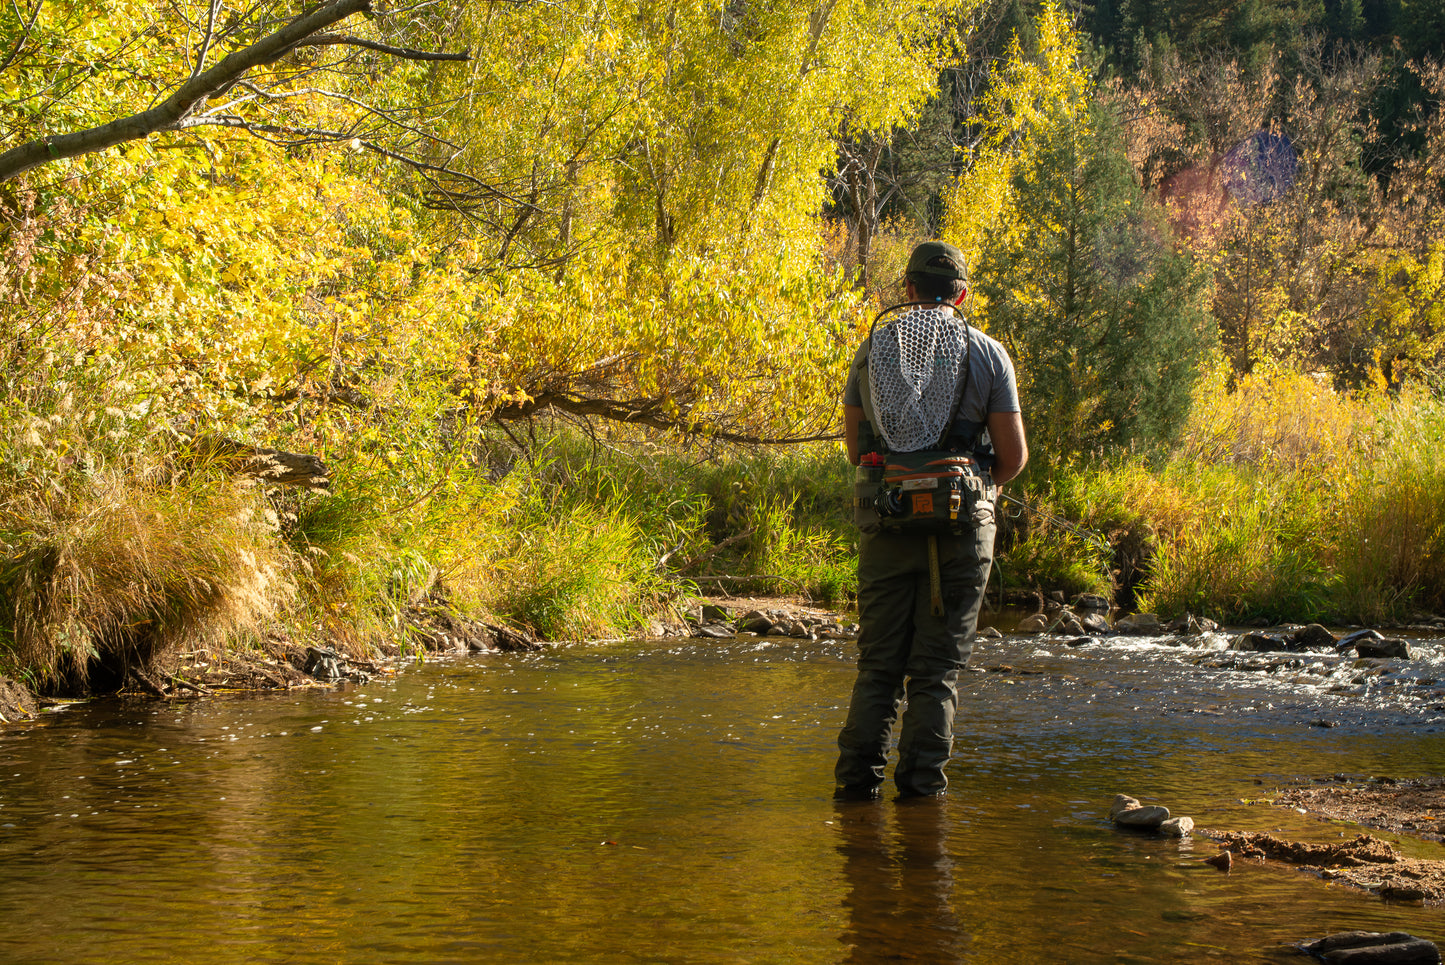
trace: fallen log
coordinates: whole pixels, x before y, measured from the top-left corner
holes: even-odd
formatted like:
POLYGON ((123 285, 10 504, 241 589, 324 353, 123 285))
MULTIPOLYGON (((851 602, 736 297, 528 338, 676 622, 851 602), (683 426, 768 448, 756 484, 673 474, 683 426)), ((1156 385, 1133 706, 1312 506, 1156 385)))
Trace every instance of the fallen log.
POLYGON ((212 435, 199 435, 188 439, 188 455, 193 462, 215 465, 233 474, 253 477, 269 484, 295 486, 308 489, 326 489, 330 486, 329 471, 320 457, 310 454, 295 453, 251 445, 224 437, 212 435))

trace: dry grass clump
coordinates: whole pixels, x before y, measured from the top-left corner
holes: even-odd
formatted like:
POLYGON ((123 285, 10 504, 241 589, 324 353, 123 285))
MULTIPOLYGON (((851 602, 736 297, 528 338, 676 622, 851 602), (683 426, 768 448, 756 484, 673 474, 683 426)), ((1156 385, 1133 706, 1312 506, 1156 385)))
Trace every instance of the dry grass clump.
POLYGON ((1344 454, 1345 476, 1351 481, 1337 508, 1341 532, 1335 565, 1341 574, 1345 606, 1362 621, 1380 621, 1418 609, 1445 608, 1445 461, 1439 456, 1445 443, 1445 404, 1429 394, 1419 392, 1401 397, 1379 415, 1380 440, 1372 452, 1344 454))
POLYGON ((1227 385, 1227 374, 1223 369, 1202 380, 1194 395, 1190 419, 1177 447, 1176 456, 1211 464, 1229 464, 1266 469, 1303 470, 1322 460, 1330 460, 1361 445, 1373 432, 1372 408, 1351 396, 1335 392, 1329 385, 1309 375, 1281 369, 1268 369, 1240 377, 1232 390, 1227 385))
POLYGON ((154 484, 130 475, 113 473, 95 479, 80 498, 48 501, 33 497, 9 501, 0 511, 0 602, 0 645, 8 644, 10 661, 42 689, 55 692, 82 688, 90 684, 121 685, 130 671, 144 671, 177 646, 215 642, 263 624, 292 593, 280 546, 258 494, 218 478, 171 484, 154 484))
MULTIPOLYGON (((1217 385, 1201 393, 1182 447, 1172 455, 1162 473, 1179 481, 1207 511, 1192 525, 1170 535, 1164 526, 1146 595, 1148 604, 1164 611, 1203 610, 1227 619, 1257 616, 1385 624, 1410 619, 1417 611, 1445 607, 1445 467, 1438 455, 1445 440, 1445 405, 1427 390, 1392 395, 1345 396, 1296 373, 1274 372, 1244 379, 1232 393, 1217 385)), ((1146 503, 1138 508, 1147 519, 1159 509, 1146 503)))

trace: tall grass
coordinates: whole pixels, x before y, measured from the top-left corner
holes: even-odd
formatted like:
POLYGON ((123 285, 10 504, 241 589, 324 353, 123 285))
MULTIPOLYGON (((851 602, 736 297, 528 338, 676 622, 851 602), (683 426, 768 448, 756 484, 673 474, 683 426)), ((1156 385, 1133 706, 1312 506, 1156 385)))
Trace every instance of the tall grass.
MULTIPOLYGON (((843 603, 855 592, 856 537, 847 508, 852 473, 836 444, 776 452, 656 445, 643 438, 594 437, 558 428, 525 448, 503 435, 417 444, 400 464, 357 449, 336 460, 331 492, 260 491, 185 457, 167 421, 126 392, 124 373, 55 369, 13 382, 0 432, 0 670, 56 691, 154 666, 183 644, 242 641, 280 625, 295 639, 336 643, 360 653, 382 640, 405 641, 411 608, 445 604, 556 640, 631 634, 689 594, 794 594, 813 601, 843 603)), ((1275 371, 1227 388, 1221 380, 1203 386, 1182 443, 1169 452, 1119 453, 1054 466, 1039 452, 1024 484, 1008 489, 1039 512, 1010 509, 997 569, 1013 586, 1137 594, 1136 606, 1172 615, 1384 623, 1445 604, 1445 403, 1427 391, 1363 400, 1339 396, 1309 379, 1275 371)), ((398 437, 430 431, 423 412, 410 423, 381 426, 398 437)))
MULTIPOLYGON (((1121 454, 1033 475, 1027 491, 1045 506, 1106 536, 1117 548, 1133 542, 1141 547, 1137 606, 1170 615, 1202 613, 1226 620, 1318 620, 1341 623, 1395 623, 1445 605, 1445 471, 1438 456, 1445 427, 1445 408, 1438 396, 1420 388, 1400 395, 1344 396, 1308 377, 1271 370, 1245 379, 1231 390, 1219 379, 1201 386, 1190 423, 1178 446, 1167 452, 1121 454)), ((1079 551, 1062 551, 1055 560, 1032 548, 1038 540, 1059 538, 1046 528, 1010 553, 1016 560, 1036 563, 1030 579, 1049 586, 1071 583, 1079 551)))
POLYGON ((258 490, 250 489, 182 455, 165 422, 156 418, 144 399, 133 398, 123 367, 100 360, 61 364, 42 356, 15 360, 6 389, 9 405, 0 418, 0 666, 46 690, 83 689, 97 673, 121 682, 129 671, 150 669, 181 646, 205 645, 257 631, 289 601, 293 590, 288 552, 276 537, 275 519, 258 490))

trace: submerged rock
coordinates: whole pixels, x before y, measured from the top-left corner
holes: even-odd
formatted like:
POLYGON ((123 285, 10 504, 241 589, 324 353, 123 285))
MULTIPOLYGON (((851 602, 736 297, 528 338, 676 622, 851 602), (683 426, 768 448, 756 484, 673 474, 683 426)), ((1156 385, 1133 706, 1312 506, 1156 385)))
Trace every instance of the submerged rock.
POLYGON ((1440 965, 1441 959, 1437 946, 1431 942, 1402 932, 1382 933, 1353 931, 1334 934, 1315 941, 1297 946, 1308 954, 1331 965, 1440 965))

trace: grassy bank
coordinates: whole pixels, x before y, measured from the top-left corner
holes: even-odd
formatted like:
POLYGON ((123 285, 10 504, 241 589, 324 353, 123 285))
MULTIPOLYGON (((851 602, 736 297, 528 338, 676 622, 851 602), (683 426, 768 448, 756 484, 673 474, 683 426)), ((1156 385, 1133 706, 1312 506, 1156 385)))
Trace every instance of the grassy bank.
MULTIPOLYGON (((634 633, 679 599, 697 593, 796 594, 844 605, 854 590, 856 539, 845 512, 851 471, 835 443, 777 451, 658 445, 639 438, 602 438, 539 423, 528 441, 482 426, 460 447, 451 429, 401 453, 338 434, 326 439, 334 480, 328 492, 259 487, 190 450, 169 422, 127 396, 124 374, 71 370, 14 384, 2 459, 0 671, 52 692, 116 685, 127 670, 183 648, 252 645, 269 633, 364 652, 382 640, 407 644, 408 607, 443 604, 556 640, 634 633)), ((1445 469, 1438 458, 1445 408, 1430 392, 1352 401, 1297 375, 1279 374, 1201 388, 1185 438, 1170 452, 1110 454, 1058 464, 1042 451, 1012 495, 1030 508, 1008 503, 994 587, 1111 593, 1136 608, 1234 621, 1253 618, 1388 623, 1445 607, 1445 469)), ((424 438, 425 426, 414 419, 380 427, 398 438, 424 438)))
MULTIPOLYGON (((1439 457, 1445 411, 1437 394, 1419 389, 1405 394, 1346 398, 1302 375, 1275 371, 1244 379, 1230 392, 1220 383, 1201 387, 1185 437, 1168 453, 1132 453, 1034 470, 1026 490, 1037 504, 1105 536, 1112 546, 1115 590, 1133 588, 1137 607, 1172 616, 1187 612, 1228 620, 1314 620, 1337 623, 1396 623, 1445 606, 1445 469, 1439 457)), ((1090 547, 1080 543, 1075 551, 1035 552, 1041 582, 1068 576, 1055 557, 1074 560, 1074 583, 1089 570, 1078 561, 1091 559, 1090 547)), ((1045 525, 1033 530, 1024 546, 1073 539, 1045 525)))

